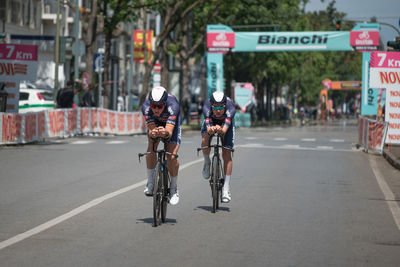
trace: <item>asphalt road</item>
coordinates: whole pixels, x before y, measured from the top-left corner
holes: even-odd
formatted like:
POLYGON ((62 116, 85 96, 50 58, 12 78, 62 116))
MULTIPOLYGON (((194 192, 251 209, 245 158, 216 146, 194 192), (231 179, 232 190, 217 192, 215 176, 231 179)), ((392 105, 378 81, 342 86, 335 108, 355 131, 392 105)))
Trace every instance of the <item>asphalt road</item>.
POLYGON ((143 195, 145 180, 145 162, 139 163, 137 153, 146 151, 146 136, 114 137, 83 137, 49 141, 43 144, 0 148, 0 266, 242 266, 400 266, 400 230, 400 172, 391 166, 380 156, 365 153, 355 148, 357 140, 357 127, 354 121, 343 121, 335 124, 303 127, 237 129, 233 173, 231 180, 232 202, 223 205, 215 215, 211 213, 211 197, 209 185, 201 176, 202 156, 197 156, 196 148, 200 143, 199 132, 185 132, 179 154, 181 167, 178 180, 181 199, 177 207, 168 207, 167 222, 159 227, 152 227, 152 199, 143 195))

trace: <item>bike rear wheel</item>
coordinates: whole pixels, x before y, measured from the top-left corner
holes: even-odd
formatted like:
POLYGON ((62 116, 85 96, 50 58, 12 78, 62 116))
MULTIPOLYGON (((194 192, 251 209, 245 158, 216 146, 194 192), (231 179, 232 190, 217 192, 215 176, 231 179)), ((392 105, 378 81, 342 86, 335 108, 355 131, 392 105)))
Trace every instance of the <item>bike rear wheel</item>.
POLYGON ((163 184, 162 189, 163 195, 162 193, 161 211, 161 219, 164 224, 166 220, 167 208, 169 192, 169 176, 168 171, 165 167, 163 175, 163 184))
POLYGON ((218 192, 218 180, 219 174, 218 159, 217 157, 213 157, 212 166, 212 175, 210 180, 211 186, 213 203, 212 212, 215 213, 218 208, 219 195, 218 192))
POLYGON ((155 227, 159 225, 160 225, 161 202, 162 194, 162 177, 161 166, 158 162, 156 166, 156 167, 154 183, 154 188, 155 192, 153 194, 153 219, 154 225, 155 227))

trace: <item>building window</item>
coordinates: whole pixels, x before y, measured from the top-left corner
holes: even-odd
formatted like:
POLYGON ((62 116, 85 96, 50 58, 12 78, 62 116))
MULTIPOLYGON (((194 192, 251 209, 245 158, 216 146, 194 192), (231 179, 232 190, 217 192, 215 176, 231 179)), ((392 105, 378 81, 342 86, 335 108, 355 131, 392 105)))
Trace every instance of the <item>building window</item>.
POLYGON ((33 25, 34 29, 38 28, 38 21, 37 17, 38 19, 37 13, 38 9, 37 9, 36 5, 34 5, 33 10, 33 19, 32 17, 33 21, 33 25))
POLYGON ((16 1, 12 1, 11 4, 11 23, 19 25, 21 24, 21 7, 20 3, 16 1))

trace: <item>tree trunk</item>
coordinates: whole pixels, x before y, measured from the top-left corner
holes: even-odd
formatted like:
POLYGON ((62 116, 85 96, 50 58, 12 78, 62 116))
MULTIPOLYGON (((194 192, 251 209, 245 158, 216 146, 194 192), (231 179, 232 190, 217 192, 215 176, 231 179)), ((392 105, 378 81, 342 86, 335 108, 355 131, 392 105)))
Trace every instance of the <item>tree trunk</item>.
POLYGON ((170 91, 169 84, 169 68, 168 64, 169 60, 168 59, 169 55, 168 54, 168 50, 169 40, 167 39, 163 42, 162 47, 162 49, 160 55, 161 61, 160 59, 161 71, 161 78, 160 85, 167 89, 167 91, 170 91))
POLYGON ((266 84, 267 95, 266 112, 266 119, 269 120, 271 119, 272 107, 271 103, 272 99, 272 87, 271 80, 268 78, 267 77, 266 84))
POLYGON ((103 107, 107 109, 111 109, 112 108, 111 101, 111 92, 110 73, 111 45, 112 33, 107 33, 105 39, 105 48, 104 69, 104 98, 103 107))

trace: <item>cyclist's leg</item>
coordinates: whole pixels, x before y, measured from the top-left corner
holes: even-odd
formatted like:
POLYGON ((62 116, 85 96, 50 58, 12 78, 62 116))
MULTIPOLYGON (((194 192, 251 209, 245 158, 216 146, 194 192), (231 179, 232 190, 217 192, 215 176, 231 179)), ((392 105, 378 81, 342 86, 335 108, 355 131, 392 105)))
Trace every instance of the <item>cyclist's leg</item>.
MULTIPOLYGON (((223 202, 228 202, 231 200, 230 191, 230 180, 232 172, 233 165, 232 156, 231 150, 223 148, 222 151, 222 155, 224 162, 225 181, 224 183, 223 190, 223 194, 222 198, 223 202)), ((235 130, 234 123, 233 121, 231 126, 228 130, 224 137, 224 143, 223 145, 228 148, 233 149, 234 144, 235 130)))
MULTIPOLYGON (((206 148, 208 149, 203 149, 202 151, 204 159, 204 162, 202 174, 205 179, 208 179, 210 175, 210 163, 211 165, 210 154, 211 148, 206 148)), ((203 123, 201 131, 202 139, 201 146, 203 147, 208 146, 210 142, 210 138, 211 138, 208 134, 206 128, 205 123, 203 123)))
MULTIPOLYGON (((153 195, 152 194, 154 182, 154 174, 155 170, 154 170, 156 163, 157 159, 155 154, 156 153, 146 154, 147 177, 147 183, 146 187, 144 191, 145 195, 149 196, 153 195)), ((148 138, 148 145, 147 152, 150 152, 156 149, 158 149, 157 148, 159 142, 155 143, 154 140, 149 137, 148 138)))
MULTIPOLYGON (((175 205, 179 202, 179 196, 177 188, 177 182, 179 167, 179 162, 176 156, 168 155, 167 156, 168 165, 168 169, 170 176, 171 181, 170 188, 170 204, 175 205)), ((181 131, 180 124, 176 125, 175 125, 173 133, 169 141, 168 142, 166 149, 167 151, 174 154, 178 154, 179 146, 181 142, 181 131)))

